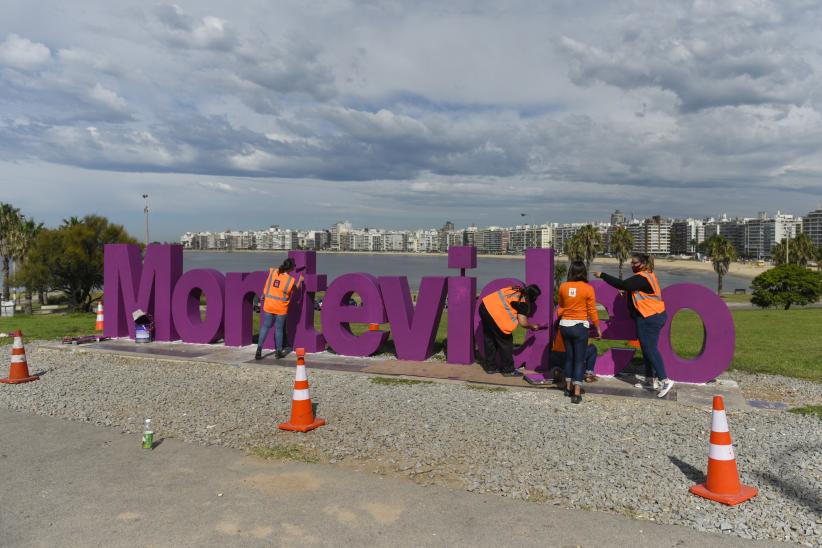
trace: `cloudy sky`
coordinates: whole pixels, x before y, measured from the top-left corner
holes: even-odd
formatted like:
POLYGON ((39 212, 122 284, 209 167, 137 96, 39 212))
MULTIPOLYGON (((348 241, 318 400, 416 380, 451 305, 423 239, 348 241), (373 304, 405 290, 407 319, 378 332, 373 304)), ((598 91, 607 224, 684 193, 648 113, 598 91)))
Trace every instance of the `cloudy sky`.
POLYGON ((510 0, 506 1, 204 1, 176 3, 0 0, 0 198, 51 226, 71 215, 101 213, 142 236, 142 193, 150 194, 152 239, 176 240, 183 231, 267 226, 324 227, 344 218, 359 226, 410 228, 452 222, 506 225, 528 222, 606 220, 615 207, 638 216, 754 215, 759 210, 804 214, 822 201, 822 7, 815 1, 730 0, 675 2, 510 0))

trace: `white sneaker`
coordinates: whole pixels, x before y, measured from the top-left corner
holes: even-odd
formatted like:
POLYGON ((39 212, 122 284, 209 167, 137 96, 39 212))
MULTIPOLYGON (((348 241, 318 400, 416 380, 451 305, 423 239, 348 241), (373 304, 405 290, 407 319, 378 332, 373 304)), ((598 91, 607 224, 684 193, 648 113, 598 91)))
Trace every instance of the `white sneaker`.
POLYGON ((655 377, 654 377, 652 382, 652 386, 653 390, 657 391, 659 390, 661 385, 659 379, 655 377))
POLYGON ((671 390, 675 382, 667 378, 667 380, 663 381, 660 388, 659 392, 656 397, 663 398, 671 390))

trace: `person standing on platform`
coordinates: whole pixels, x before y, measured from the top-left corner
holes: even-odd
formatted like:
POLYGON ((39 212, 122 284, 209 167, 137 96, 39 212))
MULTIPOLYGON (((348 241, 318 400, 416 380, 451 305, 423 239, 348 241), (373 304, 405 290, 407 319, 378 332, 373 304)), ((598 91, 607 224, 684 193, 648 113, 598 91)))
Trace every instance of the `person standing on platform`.
POLYGON ((505 377, 523 376, 520 372, 515 369, 513 355, 513 332, 517 326, 532 330, 541 329, 539 325, 531 323, 528 318, 533 314, 533 305, 541 293, 540 287, 532 284, 525 287, 505 287, 483 298, 479 308, 479 313, 482 324, 485 356, 483 368, 487 374, 501 373, 505 377), (499 369, 497 365, 498 353, 501 364, 499 369))
POLYGON ((631 256, 631 266, 634 276, 623 280, 602 272, 593 272, 594 275, 617 289, 629 292, 628 304, 630 315, 635 319, 637 334, 646 368, 646 383, 653 387, 656 383, 652 379, 660 378, 658 397, 662 398, 670 391, 675 383, 667 377, 662 357, 658 349, 658 344, 661 331, 667 320, 667 315, 662 297, 661 287, 655 273, 652 259, 646 254, 636 253, 631 256))
MULTIPOLYGON (((566 354, 566 349, 557 323, 557 327, 551 349, 550 358, 550 370, 558 372, 554 375, 555 383, 560 384, 564 384, 564 374, 566 354)), ((585 371, 583 380, 586 382, 594 382, 599 379, 594 372, 596 361, 598 354, 596 346, 589 342, 585 350, 584 359, 584 365, 585 371)), ((596 330, 592 332, 589 328, 589 341, 591 337, 597 337, 596 330)))
POLYGON ((573 404, 581 403, 581 388, 585 366, 584 362, 588 344, 588 332, 592 324, 599 338, 601 333, 594 290, 588 283, 587 269, 583 261, 574 261, 569 265, 567 281, 559 286, 557 313, 559 320, 560 332, 566 349, 565 364, 565 395, 570 396, 573 404))
POLYGON ((275 331, 275 358, 279 359, 284 356, 285 327, 289 304, 294 287, 299 288, 304 278, 302 274, 297 280, 289 273, 295 269, 295 261, 290 257, 285 259, 278 269, 270 268, 268 277, 263 288, 259 339, 254 359, 258 360, 262 358, 262 346, 273 324, 275 331))

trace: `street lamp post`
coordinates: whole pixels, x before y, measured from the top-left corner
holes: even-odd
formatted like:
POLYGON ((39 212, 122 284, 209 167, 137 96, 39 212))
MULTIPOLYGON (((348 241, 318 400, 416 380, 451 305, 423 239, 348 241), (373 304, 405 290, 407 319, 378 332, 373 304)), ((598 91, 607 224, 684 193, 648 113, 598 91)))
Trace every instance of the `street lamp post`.
POLYGON ((144 242, 147 247, 149 243, 149 215, 148 198, 148 194, 142 194, 142 196, 145 201, 144 213, 145 225, 145 238, 144 242))

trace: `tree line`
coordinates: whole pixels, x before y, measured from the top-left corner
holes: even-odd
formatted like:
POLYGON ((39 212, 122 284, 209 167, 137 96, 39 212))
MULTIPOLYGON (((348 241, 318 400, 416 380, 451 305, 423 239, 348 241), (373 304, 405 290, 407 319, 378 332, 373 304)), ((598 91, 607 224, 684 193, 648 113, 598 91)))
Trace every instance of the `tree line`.
POLYGON ((22 213, 19 209, 8 203, 0 203, 0 258, 3 284, 2 299, 9 302, 11 287, 24 287, 23 312, 32 313, 34 294, 41 305, 47 304, 49 292, 60 292, 64 294, 71 310, 90 311, 96 292, 103 287, 103 245, 110 243, 138 243, 136 239, 130 236, 122 225, 111 223, 105 217, 94 215, 64 219, 58 228, 49 228, 22 213), (15 274, 11 275, 12 262, 15 266, 15 274))

